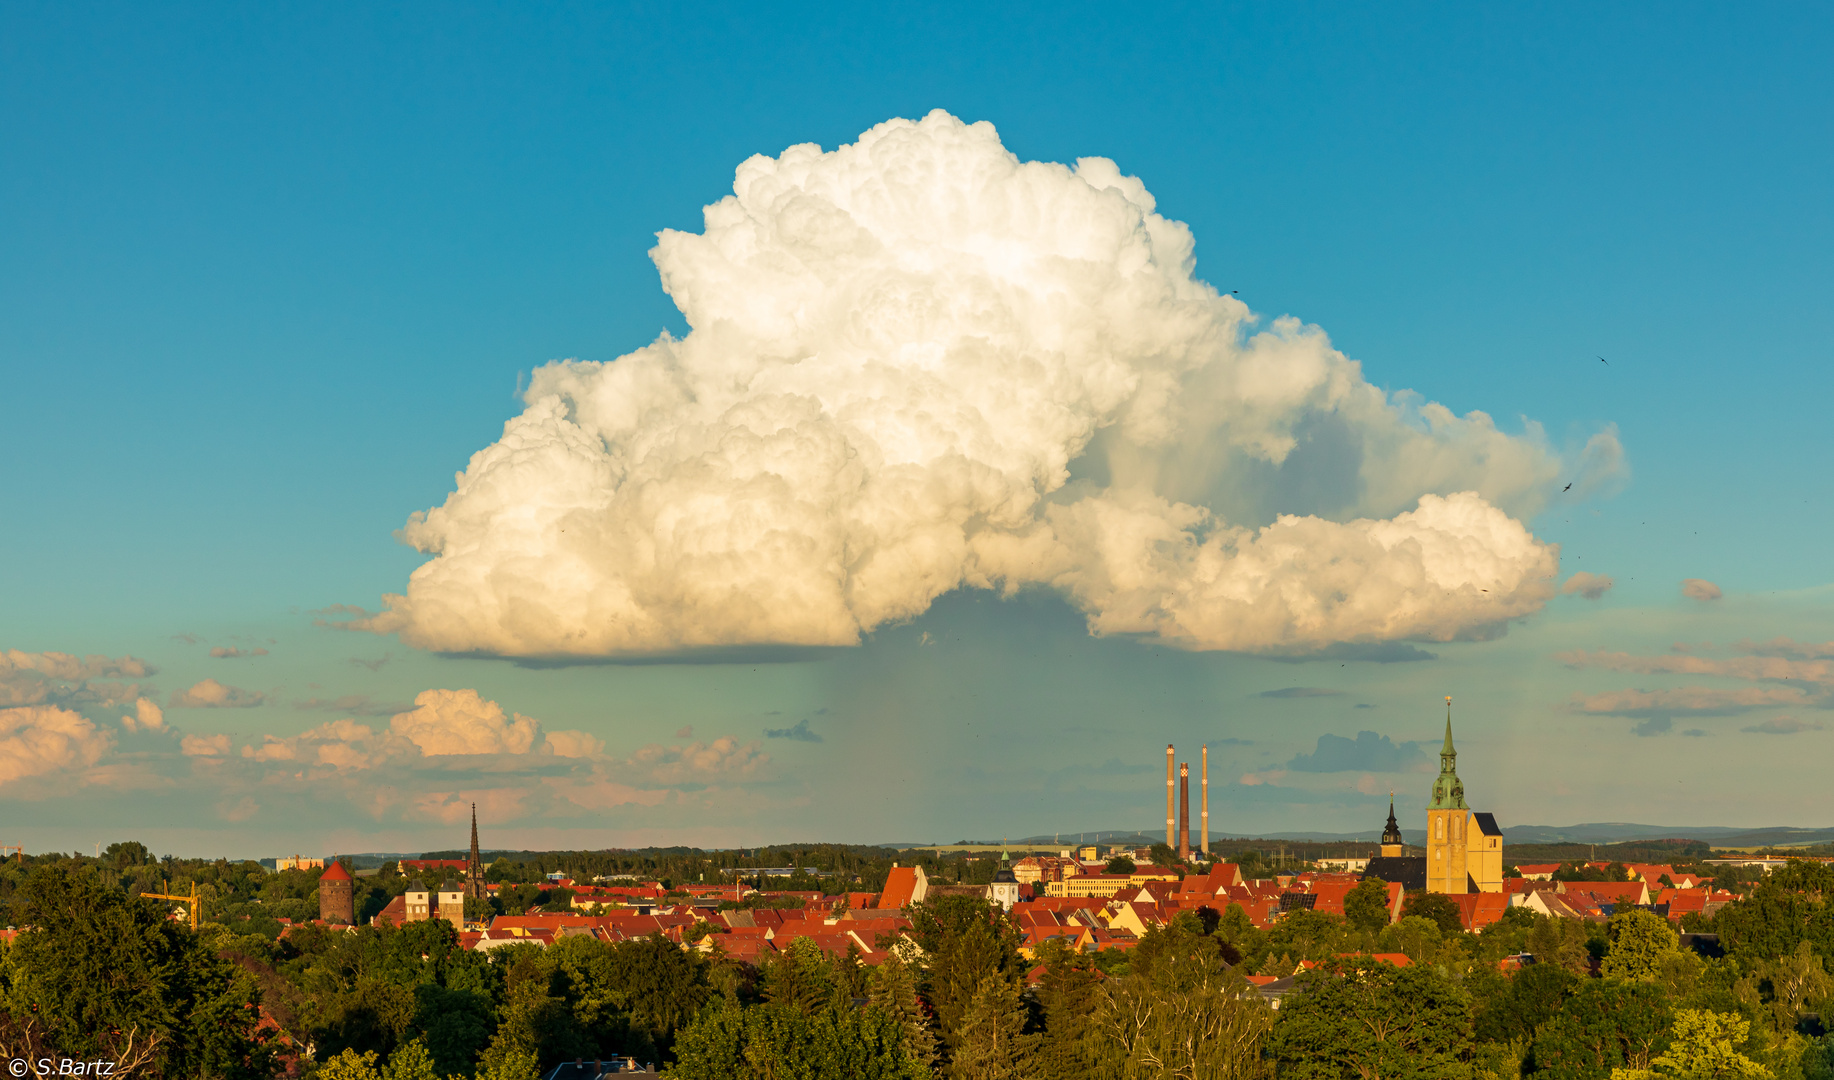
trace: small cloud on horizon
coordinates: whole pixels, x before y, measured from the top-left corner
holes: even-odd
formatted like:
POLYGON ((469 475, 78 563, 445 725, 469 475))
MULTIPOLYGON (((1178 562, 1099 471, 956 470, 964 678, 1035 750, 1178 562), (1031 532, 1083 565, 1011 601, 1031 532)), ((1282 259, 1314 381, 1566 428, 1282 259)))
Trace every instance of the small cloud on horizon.
POLYGON ((416 707, 410 703, 375 701, 367 694, 349 694, 333 698, 310 698, 295 702, 293 707, 298 710, 338 712, 355 716, 390 716, 411 711, 416 707))
POLYGON ((804 742, 819 743, 824 741, 823 736, 810 730, 808 718, 804 718, 791 727, 778 729, 767 729, 763 732, 767 738, 778 738, 804 742))
POLYGON ((1632 728, 1632 733, 1640 737, 1651 737, 1668 733, 1672 728, 1673 722, 1671 717, 1667 715, 1653 715, 1642 720, 1632 728))
POLYGON ((248 708, 261 706, 268 699, 266 694, 223 684, 212 678, 207 678, 182 691, 174 691, 167 707, 215 708, 248 708))
POLYGON ((1573 574, 1562 586, 1560 591, 1564 595, 1577 594, 1588 600, 1598 600, 1615 585, 1614 579, 1607 575, 1595 574, 1583 570, 1573 574))
POLYGON ((248 658, 269 655, 268 649, 257 647, 247 651, 237 647, 226 647, 220 646, 212 648, 209 652, 210 658, 225 659, 248 658))
POLYGON ((1825 725, 1819 722, 1803 721, 1786 715, 1742 728, 1744 732, 1771 735, 1786 735, 1825 730, 1825 725))
POLYGON ((1682 580, 1682 592, 1684 596, 1703 602, 1709 602, 1721 599, 1723 591, 1714 583, 1705 579, 1691 578, 1682 580))

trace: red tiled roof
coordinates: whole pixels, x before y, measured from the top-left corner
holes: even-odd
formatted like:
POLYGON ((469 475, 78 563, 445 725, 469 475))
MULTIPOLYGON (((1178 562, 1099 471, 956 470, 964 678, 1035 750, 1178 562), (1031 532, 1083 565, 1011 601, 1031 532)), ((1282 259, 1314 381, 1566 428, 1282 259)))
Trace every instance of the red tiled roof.
POLYGON ((1466 930, 1474 932, 1500 920, 1509 903, 1509 895, 1505 893, 1480 893, 1444 894, 1446 898, 1459 908, 1461 920, 1466 930))
POLYGON ((372 920, 373 924, 400 926, 406 921, 406 899, 404 895, 396 895, 388 903, 372 920))
POLYGON ((1317 898, 1314 902, 1313 911, 1341 916, 1345 914, 1344 905, 1345 896, 1355 886, 1355 882, 1329 881, 1316 881, 1311 884, 1310 892, 1317 898))
POLYGON ((341 862, 333 861, 326 868, 318 881, 351 881, 351 876, 341 862))
POLYGON ((1644 882, 1566 882, 1560 891, 1564 894, 1582 893, 1591 895, 1604 902, 1619 903, 1647 903, 1648 889, 1644 882))

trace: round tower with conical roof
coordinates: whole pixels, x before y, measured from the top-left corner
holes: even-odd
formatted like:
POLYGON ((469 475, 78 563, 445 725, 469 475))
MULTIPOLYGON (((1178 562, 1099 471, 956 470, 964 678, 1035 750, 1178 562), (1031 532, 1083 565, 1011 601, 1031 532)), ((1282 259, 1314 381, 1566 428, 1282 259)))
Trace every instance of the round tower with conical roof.
POLYGON ((320 919, 325 922, 354 925, 353 891, 354 883, 353 878, 341 862, 334 859, 327 867, 318 882, 318 893, 320 904, 320 919))

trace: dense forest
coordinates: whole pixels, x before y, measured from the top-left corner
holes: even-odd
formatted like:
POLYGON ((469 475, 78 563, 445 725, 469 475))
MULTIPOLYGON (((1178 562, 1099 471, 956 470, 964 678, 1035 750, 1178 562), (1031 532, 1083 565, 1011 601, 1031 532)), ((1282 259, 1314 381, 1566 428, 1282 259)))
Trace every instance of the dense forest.
MULTIPOLYGON (((266 872, 254 864, 156 859, 129 843, 98 858, 46 856, 9 863, 0 875, 16 934, 0 957, 0 1056, 118 1061, 121 1076, 261 1078, 291 1072, 331 1080, 529 1080, 559 1061, 627 1053, 681 1078, 1022 1077, 1444 1077, 1590 1080, 1704 1076, 1834 1080, 1834 1045, 1820 1019, 1834 1004, 1834 870, 1800 862, 1767 877, 1708 921, 1692 915, 1683 930, 1717 935, 1717 944, 1682 940, 1664 918, 1632 908, 1603 923, 1546 920, 1519 908, 1480 934, 1463 933, 1448 905, 1415 895, 1392 926, 1373 892, 1353 893, 1344 918, 1301 909, 1262 931, 1237 908, 1183 914, 1130 950, 1081 955, 1053 941, 1026 959, 1015 924, 974 896, 947 895, 913 909, 910 939, 877 965, 823 954, 804 938, 753 968, 654 939, 607 944, 585 936, 476 954, 443 921, 349 930, 300 925, 280 934, 278 911, 315 907, 310 874, 266 872), (192 880, 208 898, 199 930, 138 891, 186 892, 192 880), (1245 976, 1293 975, 1277 1009, 1245 976), (1539 961, 1517 969, 1506 959, 1527 951, 1539 961), (1372 956, 1404 954, 1405 967, 1372 956)), ((749 865, 804 866, 809 879, 839 888, 866 881, 877 865, 862 853, 812 845, 749 865)), ((605 853, 607 872, 693 879, 701 852, 605 853)), ((542 897, 548 857, 529 855, 492 866, 533 901, 542 897)), ((360 878, 359 902, 370 908, 401 884, 381 876, 360 878)))

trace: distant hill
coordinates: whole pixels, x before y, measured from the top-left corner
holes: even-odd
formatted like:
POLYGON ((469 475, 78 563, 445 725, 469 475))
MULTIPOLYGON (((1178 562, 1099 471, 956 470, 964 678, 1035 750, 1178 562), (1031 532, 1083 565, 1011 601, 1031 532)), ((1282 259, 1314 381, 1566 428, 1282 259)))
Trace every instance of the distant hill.
MULTIPOLYGON (((1584 823, 1570 826, 1504 825, 1504 844, 1601 844, 1670 839, 1693 839, 1723 848, 1805 845, 1834 842, 1834 828, 1771 827, 1755 828, 1708 826, 1661 826, 1631 823, 1584 823)), ((1354 833, 1299 831, 1247 835, 1216 832, 1214 838, 1321 843, 1379 843, 1380 829, 1354 833)), ((1083 836, 1086 843, 1144 846, 1163 841, 1163 832, 1153 834, 1125 829, 1077 834, 1059 834, 1058 843, 1073 845, 1083 836)), ((1426 830, 1402 829, 1403 840, 1410 845, 1425 845, 1426 830)), ((1015 844, 1042 844, 1054 841, 1051 835, 1025 837, 1015 844)))

